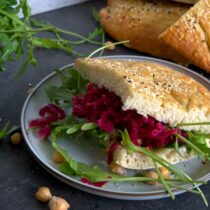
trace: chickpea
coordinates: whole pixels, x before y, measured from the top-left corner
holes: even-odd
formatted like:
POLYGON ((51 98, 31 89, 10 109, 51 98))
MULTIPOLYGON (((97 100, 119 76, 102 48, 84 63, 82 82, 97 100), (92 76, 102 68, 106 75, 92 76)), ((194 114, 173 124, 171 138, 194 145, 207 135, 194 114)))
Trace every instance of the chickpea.
POLYGON ((112 172, 116 174, 123 175, 127 174, 126 173, 126 170, 119 165, 114 162, 113 162, 109 165, 110 167, 112 172))
POLYGON ((51 200, 49 202, 49 206, 50 210, 66 210, 70 208, 70 205, 67 201, 60 197, 53 196, 51 200))
MULTIPOLYGON (((148 171, 150 172, 146 172, 144 176, 148 178, 153 178, 158 179, 158 174, 157 173, 153 171, 148 171)), ((147 184, 152 185, 157 185, 158 183, 158 181, 146 181, 147 184)))
POLYGON ((64 158, 63 157, 59 152, 55 151, 52 157, 53 161, 57 163, 63 163, 64 162, 64 158))
POLYGON ((159 168, 161 175, 162 173, 163 178, 167 178, 166 179, 170 178, 170 175, 169 170, 163 167, 161 167, 159 168))
POLYGON ((115 50, 115 45, 113 45, 113 42, 109 41, 108 41, 103 44, 108 47, 105 49, 110 50, 115 50))
POLYGON ((40 187, 36 193, 35 196, 38 201, 45 202, 49 201, 52 197, 51 193, 48 187, 40 187))
POLYGON ((22 141, 22 137, 21 133, 17 132, 15 133, 10 136, 10 140, 13 144, 17 145, 21 143, 22 141))

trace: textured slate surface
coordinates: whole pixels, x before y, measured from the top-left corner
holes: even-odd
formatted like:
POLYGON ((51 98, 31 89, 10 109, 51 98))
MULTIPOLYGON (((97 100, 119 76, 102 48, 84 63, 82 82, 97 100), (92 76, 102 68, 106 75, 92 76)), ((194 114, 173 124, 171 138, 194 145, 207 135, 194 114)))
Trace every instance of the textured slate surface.
MULTIPOLYGON (((104 210, 110 209, 117 210, 135 210, 139 209, 148 210, 189 210, 207 210, 199 196, 186 193, 177 197, 174 202, 169 199, 165 199, 149 201, 126 201, 109 199, 89 194, 70 187, 53 177, 47 172, 37 163, 24 143, 19 146, 14 146, 9 143, 8 139, 0 140, 0 210, 35 210, 48 209, 46 204, 41 204, 34 199, 34 194, 39 186, 45 185, 49 186, 53 193, 63 197, 70 201, 73 210, 95 210, 99 209, 104 210)), ((0 117, 4 120, 8 120, 13 124, 20 125, 20 116, 22 106, 27 95, 28 85, 30 83, 34 85, 54 69, 70 63, 74 60, 74 57, 66 55, 61 52, 41 50, 37 50, 36 55, 39 61, 37 69, 30 67, 24 75, 18 79, 14 80, 14 74, 17 68, 20 63, 7 64, 8 71, 4 73, 0 74, 0 117)), ((55 11, 38 15, 37 18, 43 19, 47 20, 60 27, 86 35, 95 28, 95 23, 91 15, 90 8, 94 7, 99 8, 105 5, 105 1, 99 1, 95 0, 55 11)), ((118 47, 116 51, 106 52, 107 55, 119 54, 140 55, 135 51, 129 50, 123 47, 118 47)), ((85 45, 77 47, 81 51, 87 53, 96 48, 96 46, 90 46, 85 45)), ((207 198, 210 204, 210 185, 201 187, 207 198)))

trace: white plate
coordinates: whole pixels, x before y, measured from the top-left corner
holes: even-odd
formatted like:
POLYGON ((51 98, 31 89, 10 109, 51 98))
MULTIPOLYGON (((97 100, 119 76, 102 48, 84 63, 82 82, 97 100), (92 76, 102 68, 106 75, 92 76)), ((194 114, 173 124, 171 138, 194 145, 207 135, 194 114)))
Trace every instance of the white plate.
MULTIPOLYGON (((51 74, 38 83, 31 94, 27 98, 22 110, 21 121, 22 132, 29 149, 41 165, 54 176, 66 183, 74 187, 90 193, 112 198, 132 200, 147 200, 168 197, 167 195, 161 186, 152 186, 142 183, 125 183, 115 184, 109 183, 102 188, 91 186, 84 183, 80 182, 78 178, 68 176, 60 172, 57 165, 52 160, 53 149, 51 147, 49 141, 40 141, 40 140, 33 131, 28 131, 29 127, 28 125, 31 120, 37 118, 40 107, 49 102, 44 91, 44 87, 50 84, 56 85, 60 84, 59 76, 55 73, 51 73, 51 74)), ((90 164, 96 164, 106 169, 105 163, 106 159, 106 154, 93 142, 83 140, 79 142, 72 139, 62 139, 59 144, 67 150, 75 160, 78 160, 90 164)), ((170 67, 178 71, 188 75, 200 82, 210 90, 210 82, 198 74, 188 69, 173 63, 157 59, 139 56, 107 56, 105 58, 129 60, 127 59, 138 60, 145 60, 162 64, 170 67)), ((210 161, 203 165, 200 160, 196 159, 179 164, 179 167, 189 174, 193 179, 201 179, 206 181, 210 180, 210 161)), ((179 194, 185 191, 174 189, 174 194, 179 194)), ((193 186, 188 185, 184 185, 190 188, 193 186)))

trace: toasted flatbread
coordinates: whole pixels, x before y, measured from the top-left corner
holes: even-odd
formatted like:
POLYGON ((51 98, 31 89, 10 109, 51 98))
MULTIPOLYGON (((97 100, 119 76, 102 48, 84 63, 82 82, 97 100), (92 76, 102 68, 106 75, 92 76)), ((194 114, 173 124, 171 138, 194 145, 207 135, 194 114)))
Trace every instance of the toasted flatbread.
POLYGON ((171 48, 171 47, 176 50, 188 60, 192 63, 205 70, 210 73, 210 0, 201 0, 196 4, 188 11, 174 24, 170 27, 163 33, 160 35, 160 39, 167 45, 171 48))
MULTIPOLYGON (((150 116, 161 122, 168 124, 173 127, 180 123, 184 123, 203 122, 210 121, 210 91, 202 85, 190 77, 180 73, 168 67, 159 64, 146 61, 129 61, 105 59, 83 58, 85 59, 77 59, 75 63, 75 68, 80 72, 82 76, 101 87, 102 86, 113 92, 121 98, 124 110, 135 109, 139 115, 150 116)), ((200 126, 185 126, 181 128, 184 130, 202 131, 206 133, 210 133, 210 125, 202 125, 200 126)))
POLYGON ((166 45, 159 39, 159 35, 178 20, 191 6, 175 2, 164 0, 156 0, 152 1, 148 0, 108 0, 108 6, 100 10, 99 14, 100 22, 106 32, 113 38, 118 41, 129 40, 130 42, 126 44, 126 46, 137 50, 143 52, 151 54, 151 55, 172 60, 181 63, 187 63, 186 59, 182 56, 175 50, 170 48, 166 45))

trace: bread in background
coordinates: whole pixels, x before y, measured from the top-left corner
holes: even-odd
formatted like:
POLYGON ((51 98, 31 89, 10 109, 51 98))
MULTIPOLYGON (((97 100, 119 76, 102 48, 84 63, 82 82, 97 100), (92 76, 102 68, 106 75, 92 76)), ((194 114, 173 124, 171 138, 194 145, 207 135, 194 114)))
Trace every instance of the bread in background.
POLYGON ((155 56, 172 60, 178 62, 185 63, 186 59, 181 56, 176 50, 170 49, 167 45, 163 44, 159 38, 160 34, 177 21, 190 7, 189 5, 182 4, 174 2, 163 0, 152 1, 148 0, 109 0, 107 7, 100 10, 99 15, 100 21, 106 32, 114 39, 118 41, 127 40, 131 40, 126 46, 155 56))
POLYGON ((174 24, 161 35, 160 38, 165 44, 172 48, 176 50, 193 64, 205 70, 210 73, 210 0, 201 0, 196 4, 188 11, 174 24))

